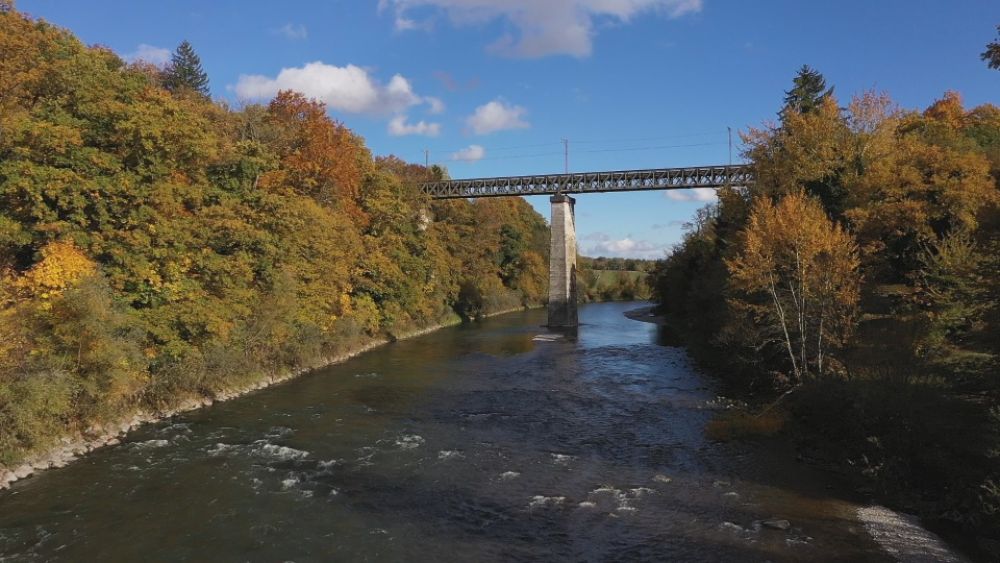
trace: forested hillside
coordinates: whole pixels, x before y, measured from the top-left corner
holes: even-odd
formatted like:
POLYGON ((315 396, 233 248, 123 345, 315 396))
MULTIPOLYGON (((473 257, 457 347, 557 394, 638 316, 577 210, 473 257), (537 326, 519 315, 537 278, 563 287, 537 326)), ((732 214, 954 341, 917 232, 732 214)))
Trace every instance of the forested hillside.
POLYGON ((139 63, 127 64, 109 49, 83 46, 70 32, 24 16, 0 1, 0 463, 8 465, 64 435, 141 410, 167 409, 192 397, 207 397, 353 349, 364 343, 429 326, 461 315, 470 319, 492 311, 539 303, 546 291, 547 224, 523 199, 431 202, 418 191, 418 182, 442 176, 443 170, 410 165, 392 157, 374 158, 360 137, 329 117, 323 105, 284 91, 269 103, 235 109, 207 98, 205 76, 179 73, 176 64, 198 63, 189 44, 166 70, 139 63))
MULTIPOLYGON (((1000 108, 989 104, 970 109, 951 91, 922 111, 901 110, 885 95, 869 92, 853 98, 843 108, 817 72, 804 67, 787 96, 778 123, 749 131, 743 138, 758 181, 751 190, 722 190, 719 203, 705 208, 683 242, 657 272, 656 290, 663 310, 703 360, 727 374, 738 387, 771 397, 790 391, 764 418, 788 415, 804 449, 870 481, 873 489, 923 514, 981 531, 1000 530, 1000 361, 1000 108)), ((775 429, 775 422, 752 416, 717 426, 721 434, 775 429)))

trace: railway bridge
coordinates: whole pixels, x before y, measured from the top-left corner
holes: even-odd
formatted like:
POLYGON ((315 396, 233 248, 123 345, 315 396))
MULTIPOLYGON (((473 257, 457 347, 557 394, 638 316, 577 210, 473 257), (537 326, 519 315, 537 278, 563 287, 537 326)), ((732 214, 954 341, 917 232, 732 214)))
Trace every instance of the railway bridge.
POLYGON ((753 183, 753 173, 749 165, 725 165, 718 166, 650 169, 448 180, 423 184, 421 189, 433 199, 440 199, 550 195, 551 209, 551 230, 549 279, 548 326, 557 329, 574 328, 578 325, 576 274, 577 243, 575 229, 575 199, 569 194, 638 191, 674 190, 700 188, 742 187, 753 183))

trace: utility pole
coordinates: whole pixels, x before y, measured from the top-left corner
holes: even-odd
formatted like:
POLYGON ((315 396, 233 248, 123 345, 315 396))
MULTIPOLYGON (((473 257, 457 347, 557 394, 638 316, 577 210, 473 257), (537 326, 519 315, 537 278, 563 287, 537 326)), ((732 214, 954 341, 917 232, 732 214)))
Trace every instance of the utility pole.
POLYGON ((429 151, 428 149, 424 149, 425 163, 425 168, 429 168, 429 151))
POLYGON ((729 166, 732 166, 732 132, 731 127, 727 126, 728 137, 729 153, 729 166))
POLYGON ((569 150, 569 139, 562 139, 564 146, 564 173, 568 174, 569 150))

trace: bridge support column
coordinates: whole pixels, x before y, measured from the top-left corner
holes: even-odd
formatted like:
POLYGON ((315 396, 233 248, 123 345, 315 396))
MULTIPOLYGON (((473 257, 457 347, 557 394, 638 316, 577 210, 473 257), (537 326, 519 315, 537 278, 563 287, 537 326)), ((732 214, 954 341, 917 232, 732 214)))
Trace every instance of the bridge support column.
POLYGON ((551 227, 548 323, 549 328, 569 328, 578 326, 576 269, 577 247, 575 229, 574 199, 563 194, 556 194, 550 198, 551 206, 551 227))

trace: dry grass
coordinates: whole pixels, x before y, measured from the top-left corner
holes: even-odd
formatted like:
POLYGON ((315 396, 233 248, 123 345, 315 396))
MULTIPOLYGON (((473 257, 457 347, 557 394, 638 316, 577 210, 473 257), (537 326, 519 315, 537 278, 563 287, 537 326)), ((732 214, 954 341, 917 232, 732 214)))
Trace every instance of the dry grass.
POLYGON ((729 411, 718 415, 708 423, 705 433, 708 438, 714 441, 725 441, 775 435, 783 429, 787 419, 786 414, 778 409, 774 409, 756 415, 742 411, 729 411))

